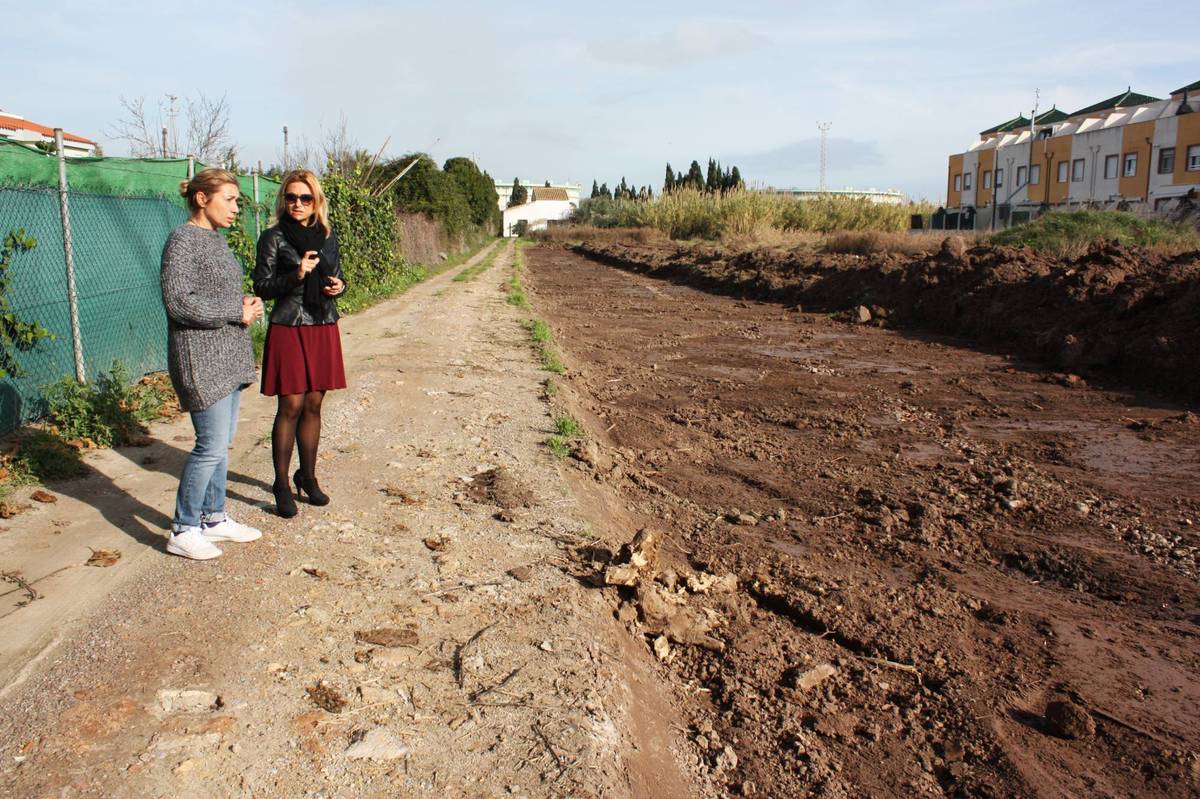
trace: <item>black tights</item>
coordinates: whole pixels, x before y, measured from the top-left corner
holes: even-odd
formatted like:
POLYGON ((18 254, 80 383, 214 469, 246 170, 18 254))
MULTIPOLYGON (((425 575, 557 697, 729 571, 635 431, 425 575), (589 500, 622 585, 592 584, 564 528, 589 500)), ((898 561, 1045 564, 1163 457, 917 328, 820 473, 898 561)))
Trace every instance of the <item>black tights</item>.
POLYGON ((293 451, 298 439, 300 470, 303 476, 310 478, 315 477, 315 468, 321 428, 321 407, 325 391, 311 391, 304 394, 280 395, 272 433, 273 455, 276 482, 287 484, 291 481, 289 474, 293 451))

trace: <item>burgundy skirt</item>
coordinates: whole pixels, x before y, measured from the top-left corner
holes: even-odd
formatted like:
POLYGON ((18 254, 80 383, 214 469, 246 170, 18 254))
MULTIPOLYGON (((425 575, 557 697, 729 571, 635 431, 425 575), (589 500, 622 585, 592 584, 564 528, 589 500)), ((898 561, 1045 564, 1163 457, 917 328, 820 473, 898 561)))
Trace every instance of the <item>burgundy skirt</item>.
POLYGON ((330 324, 289 326, 289 325, 270 324, 264 347, 261 393, 268 396, 301 394, 311 391, 320 391, 346 388, 346 380, 337 322, 330 324))

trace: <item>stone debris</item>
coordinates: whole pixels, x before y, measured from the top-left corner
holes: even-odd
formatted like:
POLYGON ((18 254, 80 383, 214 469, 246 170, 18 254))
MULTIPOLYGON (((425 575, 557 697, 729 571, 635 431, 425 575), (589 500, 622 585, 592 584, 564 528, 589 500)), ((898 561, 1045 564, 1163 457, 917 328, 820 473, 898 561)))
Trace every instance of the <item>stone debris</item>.
POLYGON ((519 582, 528 582, 532 576, 532 567, 528 565, 524 565, 508 570, 507 574, 515 580, 519 582))
POLYGON ((30 496, 31 499, 37 502, 47 504, 57 503, 59 497, 41 489, 37 489, 32 492, 30 496))
POLYGON ((167 714, 208 712, 219 708, 222 703, 220 697, 215 693, 210 691, 197 689, 162 689, 157 692, 156 701, 158 709, 167 714))
MULTIPOLYGON (((635 601, 622 603, 617 610, 617 619, 627 625, 636 624, 639 614, 644 632, 678 644, 697 645, 716 651, 723 651, 724 643, 709 634, 721 617, 710 611, 689 607, 689 594, 680 584, 679 576, 673 569, 659 570, 659 535, 648 529, 641 529, 630 542, 622 546, 615 559, 615 563, 606 567, 603 573, 603 585, 634 588, 635 601)), ((721 576, 699 572, 686 575, 684 583, 696 594, 737 590, 737 578, 733 573, 721 576)), ((657 654, 660 646, 655 642, 654 647, 657 654)))
POLYGON ((1046 730, 1056 736, 1068 739, 1088 739, 1094 736, 1096 731, 1095 721, 1086 709, 1065 696, 1056 696, 1049 701, 1045 713, 1046 730))
POLYGON ((873 318, 870 310, 865 306, 859 304, 854 311, 853 320, 860 324, 865 324, 870 322, 873 318))
POLYGON ((798 667, 791 669, 785 673, 784 680, 789 686, 802 691, 808 691, 816 687, 837 673, 837 668, 829 663, 824 663, 810 669, 802 670, 798 667))
POLYGON ((385 728, 375 728, 363 734, 357 734, 352 737, 352 741, 345 753, 349 760, 369 760, 382 761, 398 759, 406 756, 409 751, 407 745, 394 734, 385 728))

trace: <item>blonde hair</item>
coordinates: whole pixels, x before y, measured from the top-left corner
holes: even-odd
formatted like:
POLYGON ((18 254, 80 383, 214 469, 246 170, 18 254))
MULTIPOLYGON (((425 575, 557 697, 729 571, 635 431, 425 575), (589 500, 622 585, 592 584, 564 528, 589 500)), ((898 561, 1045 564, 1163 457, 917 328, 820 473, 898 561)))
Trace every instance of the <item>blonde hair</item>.
POLYGON ((179 185, 180 195, 185 198, 189 209, 193 214, 200 211, 201 207, 196 200, 196 193, 203 193, 210 197, 214 196, 222 186, 231 184, 235 186, 239 185, 235 175, 227 170, 218 168, 207 168, 198 172, 189 180, 181 181, 179 185))
POLYGON ((279 225, 279 221, 287 212, 285 196, 288 185, 294 182, 300 182, 306 184, 313 195, 314 211, 313 217, 318 221, 327 236, 332 232, 328 217, 328 211, 326 198, 317 176, 312 172, 306 169, 298 169, 290 172, 281 180, 279 192, 277 194, 275 208, 275 224, 279 225))

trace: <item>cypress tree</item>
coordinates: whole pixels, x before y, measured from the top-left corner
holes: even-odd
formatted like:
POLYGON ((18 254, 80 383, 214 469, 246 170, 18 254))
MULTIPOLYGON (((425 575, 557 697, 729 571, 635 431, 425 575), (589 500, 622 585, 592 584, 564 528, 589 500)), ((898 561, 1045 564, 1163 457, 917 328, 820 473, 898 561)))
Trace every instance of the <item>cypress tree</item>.
POLYGON ((599 186, 595 179, 591 190, 590 198, 594 199, 600 196, 599 186))
POLYGON ((737 166, 734 166, 731 171, 730 178, 731 189, 736 190, 744 189, 744 183, 737 166))
POLYGON ((514 178, 513 188, 508 201, 508 207, 525 204, 528 198, 528 192, 526 188, 519 183, 519 179, 514 178))
POLYGON ((675 188, 675 176, 669 161, 666 165, 665 177, 662 191, 664 194, 668 194, 675 188))

